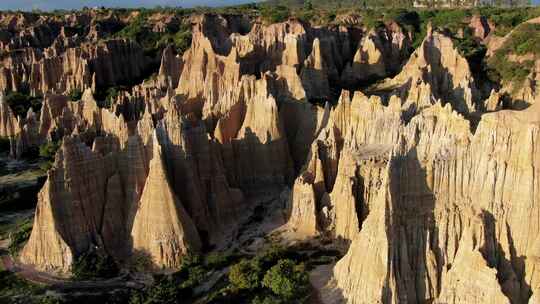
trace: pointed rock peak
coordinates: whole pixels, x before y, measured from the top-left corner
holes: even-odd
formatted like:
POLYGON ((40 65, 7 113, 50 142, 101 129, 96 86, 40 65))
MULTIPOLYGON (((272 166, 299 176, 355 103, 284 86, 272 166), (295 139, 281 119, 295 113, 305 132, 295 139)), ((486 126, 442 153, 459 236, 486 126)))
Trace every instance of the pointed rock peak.
POLYGON ((132 232, 134 255, 143 254, 150 257, 156 269, 177 269, 181 266, 182 258, 186 253, 200 250, 201 244, 197 231, 191 219, 170 186, 162 157, 160 145, 154 132, 152 137, 153 145, 153 157, 150 163, 149 173, 144 188, 134 222, 132 232))
MULTIPOLYGON (((350 91, 343 89, 341 92, 340 96, 338 100, 338 104, 350 103, 351 101, 350 91)), ((360 93, 362 92, 357 91, 360 93)))
POLYGON ((88 88, 83 92, 81 100, 85 102, 95 103, 97 104, 92 92, 93 91, 89 88, 88 88))
POLYGON ((153 154, 152 161, 155 157, 157 159, 161 159, 162 155, 162 149, 160 144, 159 143, 157 134, 155 130, 154 130, 152 134, 152 140, 153 154))
POLYGON ((322 55, 320 42, 319 38, 315 38, 313 41, 312 50, 310 54, 306 60, 305 61, 304 65, 307 67, 313 68, 318 70, 322 70, 326 68, 325 65, 324 59, 322 55))

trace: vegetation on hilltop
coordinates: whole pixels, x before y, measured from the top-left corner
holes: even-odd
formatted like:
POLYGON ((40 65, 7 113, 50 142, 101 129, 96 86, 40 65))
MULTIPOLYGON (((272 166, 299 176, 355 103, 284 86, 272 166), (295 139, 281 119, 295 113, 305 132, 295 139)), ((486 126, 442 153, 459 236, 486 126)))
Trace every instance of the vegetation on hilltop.
MULTIPOLYGON (((146 55, 148 55, 153 58, 159 55, 159 51, 161 50, 169 44, 173 45, 179 53, 183 53, 188 48, 191 43, 191 25, 181 21, 178 26, 167 27, 164 33, 155 32, 153 31, 149 22, 149 17, 157 11, 153 10, 147 10, 145 9, 140 11, 137 16, 131 19, 128 25, 118 32, 113 37, 129 39, 138 42, 142 47, 146 55)), ((181 10, 174 11, 174 15, 184 15, 185 11, 181 10)), ((159 13, 168 13, 165 9, 164 11, 159 13)))
POLYGON ((488 63, 492 73, 490 74, 494 81, 512 82, 515 83, 514 89, 519 89, 520 85, 533 70, 535 62, 540 59, 540 24, 535 24, 525 23, 516 28, 510 35, 501 48, 496 51, 494 55, 489 58, 488 63))

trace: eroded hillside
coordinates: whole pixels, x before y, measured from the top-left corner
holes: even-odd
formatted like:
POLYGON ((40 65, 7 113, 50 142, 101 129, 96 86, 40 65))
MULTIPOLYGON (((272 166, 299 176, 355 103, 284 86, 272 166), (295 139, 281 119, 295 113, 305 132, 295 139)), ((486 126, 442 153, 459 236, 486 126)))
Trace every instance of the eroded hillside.
MULTIPOLYGON (((443 28, 435 17, 421 32, 403 20, 384 19, 374 27, 366 26, 366 20, 353 14, 336 16, 341 21, 315 27, 295 17, 275 24, 253 15, 199 14, 189 16, 151 15, 152 33, 167 33, 187 23, 192 24, 190 48, 182 49, 170 39, 167 48, 157 42, 154 55, 137 41, 116 38, 130 31, 122 18, 138 19, 137 14, 77 14, 28 20, 29 16, 5 13, 0 18, 6 29, 0 40, 3 66, 0 72, 0 89, 10 95, 13 90, 39 96, 39 107, 17 108, 3 96, 0 102, 0 136, 9 137, 11 157, 21 158, 30 151, 50 142, 55 156, 39 194, 32 231, 27 243, 13 258, 22 266, 63 277, 72 276, 80 260, 90 252, 105 256, 127 272, 170 273, 183 269, 195 253, 238 252, 248 255, 263 249, 269 238, 280 244, 309 244, 316 250, 339 249, 345 254, 335 263, 310 264, 311 300, 326 303, 535 303, 540 296, 540 200, 540 138, 539 64, 537 19, 533 19, 500 37, 496 35, 497 24, 477 14, 461 22, 461 32, 443 28), (524 63, 526 75, 509 75, 503 62, 524 63), (159 65, 158 73, 140 83, 154 65, 159 65), (120 92, 103 91, 126 83, 131 86, 120 92), (495 79, 481 69, 492 69, 503 78, 495 79), (133 271, 133 265, 143 258, 147 263, 133 271)), ((237 303, 249 302, 262 285, 278 295, 268 272, 250 296, 236 290, 237 303)), ((223 303, 227 298, 212 298, 204 303, 223 303)), ((300 301, 283 293, 286 303, 300 301)))

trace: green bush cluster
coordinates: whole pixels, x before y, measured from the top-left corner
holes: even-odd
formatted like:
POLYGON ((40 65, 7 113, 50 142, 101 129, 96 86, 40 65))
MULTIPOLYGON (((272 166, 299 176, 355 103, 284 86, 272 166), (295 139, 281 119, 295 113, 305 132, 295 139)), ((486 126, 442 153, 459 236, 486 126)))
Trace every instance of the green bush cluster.
POLYGON ((119 271, 118 266, 112 257, 106 253, 100 252, 97 250, 90 250, 78 256, 74 261, 71 267, 72 278, 76 280, 89 280, 99 278, 111 278, 117 276, 119 271))
POLYGON ((72 101, 77 101, 81 100, 83 92, 79 89, 74 89, 68 93, 68 98, 72 101))
MULTIPOLYGON (((131 298, 130 296, 129 304, 169 304, 182 303, 186 298, 185 290, 179 287, 178 283, 175 279, 166 276, 162 276, 157 279, 155 284, 151 286, 146 288, 145 290, 132 293, 131 298)), ((187 296, 189 298, 190 293, 187 296)))
POLYGON ((18 303, 32 303, 32 296, 39 293, 43 292, 43 288, 28 282, 23 279, 21 279, 14 274, 8 271, 4 270, 0 268, 0 303, 14 303, 14 299, 18 299, 18 303))
POLYGON ((12 110, 16 116, 26 117, 27 112, 31 108, 36 112, 40 111, 41 107, 41 97, 36 97, 24 92, 10 92, 5 96, 5 100, 12 110))
POLYGON ((61 141, 49 141, 39 146, 39 155, 42 159, 43 160, 39 165, 41 170, 46 171, 50 169, 51 168, 54 161, 57 150, 59 149, 61 145, 61 141))
POLYGON ((10 244, 8 250, 10 254, 15 257, 29 238, 32 230, 33 224, 33 219, 27 219, 23 221, 18 223, 17 224, 15 229, 9 236, 10 240, 10 244))
POLYGON ((193 289, 201 284, 207 278, 207 274, 215 270, 221 269, 229 265, 235 258, 231 255, 223 253, 214 253, 207 256, 203 259, 200 255, 194 254, 188 254, 183 258, 180 270, 171 275, 157 275, 155 284, 131 295, 130 304, 179 303, 183 303, 191 299, 193 294, 193 289))
POLYGON ((297 264, 293 261, 289 259, 278 260, 278 263, 269 269, 264 276, 262 284, 265 287, 270 289, 276 295, 286 300, 293 300, 306 295, 309 293, 309 280, 308 275, 303 264, 297 264))
POLYGON ((302 263, 298 264, 298 256, 295 256, 293 252, 278 246, 275 246, 251 259, 243 259, 239 262, 231 267, 228 278, 231 290, 235 293, 240 294, 247 298, 251 298, 253 303, 291 303, 302 302, 309 294, 309 283, 306 269, 302 263))

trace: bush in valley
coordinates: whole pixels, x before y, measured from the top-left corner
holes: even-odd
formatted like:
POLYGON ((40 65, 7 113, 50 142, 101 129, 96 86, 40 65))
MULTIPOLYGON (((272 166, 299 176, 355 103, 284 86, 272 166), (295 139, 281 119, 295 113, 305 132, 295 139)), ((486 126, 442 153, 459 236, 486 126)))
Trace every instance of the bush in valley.
POLYGON ((39 97, 32 96, 27 93, 23 92, 10 92, 5 96, 5 100, 12 110, 16 116, 26 117, 27 112, 31 108, 36 112, 40 111, 41 107, 41 98, 39 97))
POLYGON ((59 149, 61 145, 61 141, 49 141, 39 146, 39 155, 43 160, 44 161, 39 164, 40 170, 41 168, 44 172, 50 169, 51 168, 54 161, 57 150, 59 149))
POLYGON ((473 34, 473 30, 469 27, 464 27, 462 30, 462 35, 460 37, 452 33, 448 33, 449 36, 452 37, 453 42, 458 51, 468 62, 473 72, 475 71, 477 72, 483 70, 485 65, 484 60, 485 55, 487 51, 486 46, 476 39, 473 34))
POLYGON ((297 264, 293 261, 288 259, 283 259, 276 262, 278 263, 269 269, 264 276, 262 285, 272 291, 276 295, 286 300, 297 300, 307 296, 309 292, 309 282, 308 275, 303 264, 297 264))
POLYGON ((260 281, 263 274, 262 270, 256 262, 246 259, 242 259, 240 262, 232 266, 229 273, 229 281, 234 289, 241 290, 253 290, 260 287, 260 281))
POLYGON ((62 142, 58 141, 50 141, 48 142, 43 144, 39 146, 39 156, 47 160, 54 160, 57 151, 60 147, 62 142))
POLYGON ((81 100, 83 92, 79 89, 74 89, 68 93, 68 98, 72 101, 77 101, 81 100))
POLYGON ((129 301, 130 304, 171 304, 180 303, 185 300, 184 295, 181 288, 179 288, 177 281, 170 277, 164 276, 157 278, 155 284, 151 286, 146 288, 142 291, 133 292, 129 301))
POLYGON ((23 221, 18 223, 17 224, 15 230, 9 235, 10 243, 8 250, 10 254, 15 257, 29 238, 32 230, 33 224, 33 219, 27 219, 23 221))
POLYGON ((147 252, 141 251, 136 250, 132 255, 130 268, 132 271, 139 272, 145 272, 150 270, 153 266, 152 258, 147 252))
POLYGON ((73 279, 78 280, 87 280, 99 278, 111 278, 117 276, 119 272, 119 268, 113 258, 109 255, 98 251, 97 249, 86 252, 78 256, 73 263, 71 269, 73 279))
POLYGON ((207 270, 202 262, 202 258, 198 255, 188 254, 183 261, 179 271, 170 275, 159 275, 154 278, 156 283, 141 291, 132 293, 129 304, 172 303, 180 303, 191 299, 194 288, 202 283, 206 277, 207 270))
POLYGON ((298 264, 303 257, 294 250, 274 245, 249 259, 244 258, 230 268, 228 279, 229 284, 226 290, 220 291, 224 296, 216 302, 225 301, 229 301, 259 303, 291 303, 302 302, 307 296, 309 292, 307 277, 307 273, 303 264, 298 264))
POLYGON ((32 296, 43 292, 43 288, 39 286, 30 283, 25 280, 18 277, 13 273, 0 268, 0 303, 14 303, 14 299, 16 298, 20 301, 16 303, 32 303, 32 296))
POLYGON ((231 264, 236 258, 234 255, 225 253, 218 252, 214 252, 209 254, 205 256, 205 266, 210 269, 221 269, 231 264))

